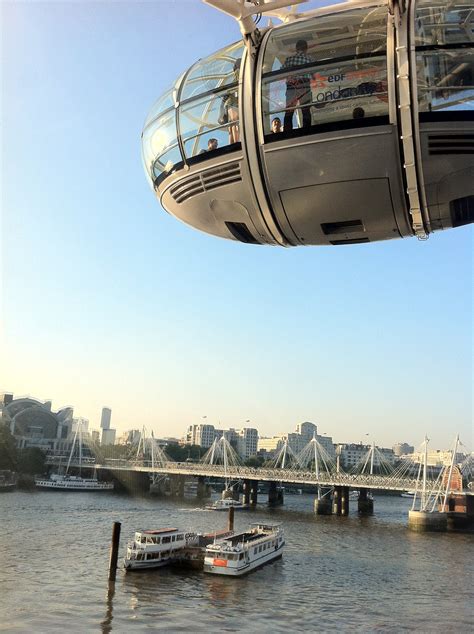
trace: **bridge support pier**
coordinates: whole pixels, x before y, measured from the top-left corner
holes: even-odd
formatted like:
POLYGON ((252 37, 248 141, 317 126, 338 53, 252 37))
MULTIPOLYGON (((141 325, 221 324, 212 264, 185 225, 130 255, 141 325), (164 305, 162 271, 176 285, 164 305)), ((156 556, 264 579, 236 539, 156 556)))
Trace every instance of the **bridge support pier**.
POLYGON ((347 516, 349 513, 349 487, 343 486, 335 486, 333 493, 333 503, 332 507, 334 515, 347 516))
POLYGON ((474 497, 461 494, 451 494, 448 500, 447 509, 447 514, 448 530, 472 531, 474 528, 474 497))
POLYGON ((250 504, 251 506, 255 506, 257 505, 258 497, 258 480, 253 480, 251 481, 250 500, 250 504))
POLYGON ((369 515, 373 514, 373 506, 374 508, 373 498, 368 495, 369 491, 366 489, 360 489, 359 493, 358 504, 358 513, 361 515, 369 515))
POLYGON ((323 497, 314 499, 314 512, 318 515, 332 515, 332 504, 331 499, 328 495, 323 497))
POLYGON ((284 503, 284 497, 283 490, 281 486, 279 487, 275 481, 271 481, 269 484, 268 499, 268 506, 273 507, 281 505, 284 503))
POLYGON ((349 487, 341 487, 341 515, 344 516, 348 516, 349 514, 349 487))
POLYGON ((200 499, 205 499, 210 497, 211 493, 210 485, 208 484, 207 483, 205 477, 201 476, 200 475, 197 479, 197 498, 200 499))
POLYGON ((170 492, 172 497, 184 498, 185 476, 181 475, 171 475, 170 478, 170 492))
POLYGON ((419 511, 411 510, 410 509, 408 517, 408 528, 413 531, 420 532, 441 532, 446 531, 448 522, 447 513, 419 511))
POLYGON ((251 481, 249 480, 244 480, 243 487, 243 503, 246 505, 250 505, 251 487, 251 481))

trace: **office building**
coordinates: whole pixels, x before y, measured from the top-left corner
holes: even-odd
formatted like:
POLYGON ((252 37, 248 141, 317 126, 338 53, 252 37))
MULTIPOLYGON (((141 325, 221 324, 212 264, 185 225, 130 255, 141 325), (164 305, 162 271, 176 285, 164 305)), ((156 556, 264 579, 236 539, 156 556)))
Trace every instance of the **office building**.
POLYGON ((102 430, 106 430, 110 429, 111 417, 111 409, 104 406, 102 410, 100 426, 102 430))

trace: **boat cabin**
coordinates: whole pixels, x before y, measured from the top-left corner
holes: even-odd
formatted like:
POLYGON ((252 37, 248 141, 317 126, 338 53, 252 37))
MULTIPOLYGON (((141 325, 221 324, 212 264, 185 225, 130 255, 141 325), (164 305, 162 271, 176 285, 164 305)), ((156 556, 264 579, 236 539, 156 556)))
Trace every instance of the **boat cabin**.
POLYGON ((163 529, 139 531, 135 533, 135 545, 154 546, 160 547, 159 550, 164 550, 172 548, 181 547, 185 545, 185 537, 186 533, 175 528, 165 528, 163 529))
POLYGON ((257 523, 251 525, 248 530, 237 534, 208 546, 206 550, 204 562, 204 571, 216 574, 239 575, 246 573, 281 556, 284 543, 284 536, 279 524, 265 524, 257 523))

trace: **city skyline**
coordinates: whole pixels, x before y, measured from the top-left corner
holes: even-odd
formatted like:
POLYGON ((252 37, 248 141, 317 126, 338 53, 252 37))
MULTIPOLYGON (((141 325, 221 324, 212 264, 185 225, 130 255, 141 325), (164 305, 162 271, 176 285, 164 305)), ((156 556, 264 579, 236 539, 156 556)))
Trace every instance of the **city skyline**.
MULTIPOLYGON (((272 439, 297 433, 302 424, 308 423, 317 427, 319 437, 331 438, 334 445, 341 444, 371 445, 372 443, 381 448, 385 444, 367 432, 354 432, 355 436, 348 438, 335 438, 331 431, 322 431, 320 422, 306 419, 295 422, 290 422, 286 428, 272 429, 265 433, 261 433, 259 426, 249 419, 235 424, 226 424, 225 420, 209 421, 207 416, 202 416, 199 420, 186 423, 173 434, 162 433, 159 428, 142 425, 132 425, 122 424, 109 430, 114 432, 114 444, 117 444, 118 439, 125 434, 135 431, 141 432, 144 426, 148 435, 153 433, 154 438, 173 439, 183 443, 189 434, 190 428, 204 425, 212 427, 218 432, 233 430, 257 429, 259 439, 272 439)), ((0 391, 0 396, 4 394, 12 394, 14 400, 28 398, 33 399, 45 404, 54 412, 70 408, 73 410, 73 421, 87 422, 89 432, 95 431, 99 434, 102 429, 103 410, 108 410, 111 415, 109 422, 113 419, 113 411, 107 407, 102 407, 99 415, 95 420, 84 416, 76 411, 73 405, 55 407, 52 399, 39 399, 31 394, 15 394, 0 391)), ((425 437, 421 439, 399 439, 385 443, 388 448, 400 444, 413 444, 415 451, 421 449, 425 437)), ((453 447, 454 435, 449 444, 442 447, 436 447, 430 442, 430 450, 448 450, 453 447)), ((470 446, 460 437, 462 449, 468 454, 471 450, 470 446)))
MULTIPOLYGON (((345 247, 273 249, 222 241, 179 224, 162 211, 147 184, 140 156, 140 128, 154 101, 195 61, 241 37, 235 21, 197 1, 189 1, 184 12, 179 3, 1 3, 3 25, 2 156, 2 325, 0 390, 54 401, 54 409, 68 405, 98 429, 103 405, 110 407, 116 433, 144 425, 162 435, 179 437, 187 425, 207 420, 216 426, 243 427, 245 421, 265 435, 287 431, 303 420, 313 421, 334 438, 358 441, 368 436, 384 447, 405 441, 418 446, 427 432, 433 447, 450 447, 457 431, 470 452, 472 446, 472 229, 467 227, 433 235, 426 243, 411 239, 345 247), (196 24, 205 24, 213 38, 196 37, 196 24)), ((331 3, 311 2, 305 8, 331 3)))

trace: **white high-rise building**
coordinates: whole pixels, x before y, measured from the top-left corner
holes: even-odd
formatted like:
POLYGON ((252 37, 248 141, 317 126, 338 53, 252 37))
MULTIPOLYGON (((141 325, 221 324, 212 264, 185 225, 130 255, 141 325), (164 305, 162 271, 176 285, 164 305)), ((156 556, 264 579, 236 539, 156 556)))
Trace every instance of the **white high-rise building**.
POLYGON ((259 437, 257 429, 253 428, 244 428, 237 431, 236 449, 238 454, 242 459, 246 460, 257 455, 258 441, 259 437))
POLYGON ((101 417, 101 421, 100 425, 101 429, 106 430, 110 429, 111 417, 111 409, 106 407, 103 407, 101 417))
POLYGON ((115 440, 116 430, 114 429, 104 429, 103 428, 102 433, 101 445, 113 445, 115 444, 115 440))
POLYGON ((204 448, 209 448, 212 444, 216 436, 216 431, 213 425, 207 424, 196 424, 188 427, 185 440, 187 444, 194 445, 198 445, 204 448))

